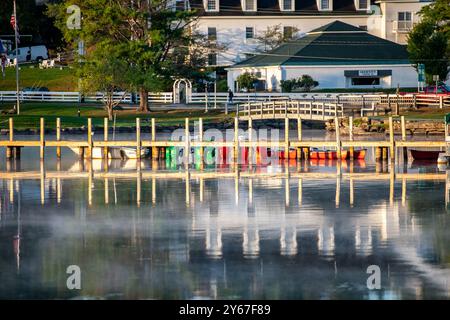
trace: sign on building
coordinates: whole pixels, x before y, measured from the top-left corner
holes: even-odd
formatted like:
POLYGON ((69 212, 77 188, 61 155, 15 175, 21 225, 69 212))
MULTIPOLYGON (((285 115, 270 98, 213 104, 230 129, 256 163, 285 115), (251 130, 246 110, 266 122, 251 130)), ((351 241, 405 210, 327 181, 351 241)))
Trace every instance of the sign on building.
POLYGON ((378 76, 378 70, 359 70, 358 72, 358 76, 363 77, 374 77, 378 76))

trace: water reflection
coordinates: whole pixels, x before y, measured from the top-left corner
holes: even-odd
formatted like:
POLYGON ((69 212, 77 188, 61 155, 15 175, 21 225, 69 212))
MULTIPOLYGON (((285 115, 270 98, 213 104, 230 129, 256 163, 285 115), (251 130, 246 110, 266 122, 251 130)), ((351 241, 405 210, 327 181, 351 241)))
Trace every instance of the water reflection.
POLYGON ((408 167, 406 171, 386 165, 376 174, 376 164, 340 163, 319 164, 311 162, 290 163, 277 167, 229 167, 196 169, 166 168, 163 163, 135 162, 131 164, 95 162, 74 163, 68 170, 53 170, 43 163, 37 171, 19 171, 13 162, 0 175, 0 282, 0 298, 67 298, 82 297, 159 299, 204 298, 337 299, 341 298, 370 299, 448 298, 450 274, 447 223, 448 183, 447 174, 431 166, 408 167), (72 264, 80 265, 83 273, 82 290, 78 292, 67 290, 65 269, 72 264), (366 268, 374 263, 382 269, 382 290, 373 292, 366 288, 366 268))

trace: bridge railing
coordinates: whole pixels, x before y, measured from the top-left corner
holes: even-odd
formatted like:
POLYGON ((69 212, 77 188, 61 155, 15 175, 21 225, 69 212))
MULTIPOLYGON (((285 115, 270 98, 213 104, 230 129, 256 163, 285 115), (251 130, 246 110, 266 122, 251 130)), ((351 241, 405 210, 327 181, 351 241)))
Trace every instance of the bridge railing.
POLYGON ((342 104, 330 102, 319 102, 295 100, 289 101, 256 102, 246 103, 238 106, 237 111, 238 118, 247 118, 251 117, 256 119, 260 118, 263 119, 280 118, 287 117, 294 118, 299 116, 305 119, 322 120, 327 120, 331 118, 344 116, 344 108, 342 104))

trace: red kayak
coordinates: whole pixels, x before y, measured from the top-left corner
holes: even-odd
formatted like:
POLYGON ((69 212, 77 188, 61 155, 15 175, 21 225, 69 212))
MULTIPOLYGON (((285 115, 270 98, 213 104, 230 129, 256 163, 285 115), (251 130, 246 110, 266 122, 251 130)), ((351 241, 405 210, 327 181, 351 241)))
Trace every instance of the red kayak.
POLYGON ((438 158, 440 153, 444 153, 441 151, 430 151, 414 150, 410 150, 411 154, 415 161, 416 160, 435 160, 435 162, 438 158))
MULTIPOLYGON (((331 159, 333 160, 338 159, 337 152, 335 151, 312 151, 310 154, 310 159, 321 159, 319 160, 331 159)), ((348 151, 346 150, 342 150, 341 153, 341 159, 346 159, 348 155, 348 151)))

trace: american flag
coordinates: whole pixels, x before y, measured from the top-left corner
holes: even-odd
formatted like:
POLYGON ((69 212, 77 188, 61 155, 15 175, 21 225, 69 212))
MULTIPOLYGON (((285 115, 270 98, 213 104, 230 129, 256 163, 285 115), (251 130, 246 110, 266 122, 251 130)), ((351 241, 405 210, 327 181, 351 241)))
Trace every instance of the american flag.
POLYGON ((12 27, 15 31, 17 35, 18 40, 18 44, 20 42, 19 39, 20 39, 18 23, 16 20, 16 18, 14 14, 11 15, 10 23, 12 27), (17 26, 17 30, 16 28, 17 26))

